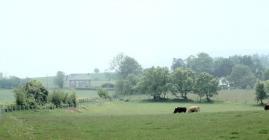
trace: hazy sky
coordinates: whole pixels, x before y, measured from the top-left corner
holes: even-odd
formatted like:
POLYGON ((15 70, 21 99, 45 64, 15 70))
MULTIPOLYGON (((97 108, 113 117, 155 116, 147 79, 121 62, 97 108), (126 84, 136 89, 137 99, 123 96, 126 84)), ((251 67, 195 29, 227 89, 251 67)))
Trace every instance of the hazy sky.
POLYGON ((269 0, 86 0, 84 1, 74 0, 0 0, 0 71, 8 75, 16 75, 20 77, 31 77, 53 75, 59 70, 65 71, 67 73, 92 72, 95 67, 99 68, 102 71, 108 68, 110 62, 114 56, 121 52, 135 58, 144 67, 149 67, 153 65, 167 66, 171 65, 172 58, 177 57, 185 58, 190 55, 200 52, 206 52, 213 56, 226 56, 236 54, 253 54, 257 53, 264 54, 269 54, 269 0))

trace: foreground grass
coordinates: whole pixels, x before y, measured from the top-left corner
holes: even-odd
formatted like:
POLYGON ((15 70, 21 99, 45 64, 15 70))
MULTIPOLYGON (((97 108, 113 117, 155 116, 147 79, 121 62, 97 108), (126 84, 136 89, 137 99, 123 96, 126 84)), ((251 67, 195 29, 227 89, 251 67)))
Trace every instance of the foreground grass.
POLYGON ((101 104, 86 104, 82 106, 80 110, 60 110, 36 112, 27 112, 5 113, 0 119, 0 140, 13 139, 62 139, 92 139, 127 140, 125 139, 135 140, 139 139, 144 140, 152 139, 157 140, 172 139, 191 140, 189 139, 206 140, 219 140, 234 139, 251 140, 255 139, 264 140, 269 140, 269 112, 263 111, 261 107, 236 104, 200 104, 202 111, 198 113, 190 114, 172 114, 171 112, 174 106, 182 105, 189 106, 193 104, 161 103, 134 103, 112 102, 106 102, 101 104))

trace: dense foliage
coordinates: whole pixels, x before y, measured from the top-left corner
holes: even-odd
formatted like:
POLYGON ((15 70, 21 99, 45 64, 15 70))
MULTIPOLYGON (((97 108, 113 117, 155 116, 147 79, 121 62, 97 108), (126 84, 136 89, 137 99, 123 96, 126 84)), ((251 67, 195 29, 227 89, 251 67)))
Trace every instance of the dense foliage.
POLYGON ((77 106, 77 102, 75 93, 73 92, 65 92, 60 90, 56 90, 52 92, 49 96, 49 102, 55 105, 57 108, 60 107, 67 105, 70 106, 75 107, 77 106))
POLYGON ((256 98, 257 102, 260 102, 258 103, 263 104, 263 100, 267 98, 267 96, 264 84, 263 82, 258 81, 256 84, 256 91, 255 89, 256 93, 255 91, 256 95, 256 98))
POLYGON ((43 86, 41 82, 34 80, 27 82, 26 84, 14 90, 16 101, 16 105, 23 106, 29 106, 35 108, 39 107, 40 106, 44 106, 49 103, 50 103, 56 106, 57 107, 61 107, 65 105, 76 107, 77 105, 76 96, 74 92, 66 93, 62 91, 58 90, 53 91, 50 95, 49 92, 44 86, 43 86))
POLYGON ((48 95, 49 93, 47 89, 43 86, 41 82, 35 80, 28 82, 24 85, 24 86, 16 88, 14 92, 15 92, 16 102, 17 105, 32 106, 37 107, 37 106, 46 104, 48 100, 48 95))
POLYGON ((194 72, 190 69, 181 68, 177 68, 171 75, 171 82, 173 87, 170 88, 170 90, 173 94, 177 96, 178 93, 180 93, 182 98, 187 99, 187 94, 192 91, 193 91, 193 87, 195 83, 195 76, 194 72))
POLYGON ((196 79, 194 86, 194 93, 198 94, 200 98, 201 101, 201 98, 205 96, 208 102, 209 100, 210 102, 210 97, 211 97, 216 94, 217 94, 218 88, 218 80, 211 75, 207 73, 200 73, 196 79))
POLYGON ((99 89, 98 89, 97 93, 99 97, 103 99, 107 99, 111 100, 111 97, 109 95, 107 90, 101 88, 99 89))
POLYGON ((146 69, 143 74, 143 77, 141 78, 140 87, 141 92, 153 96, 154 100, 160 100, 163 95, 163 97, 164 99, 169 90, 169 80, 170 82, 169 72, 168 68, 164 67, 165 68, 159 67, 151 67, 153 68, 146 69))
POLYGON ((205 53, 198 53, 200 54, 190 56, 186 59, 178 58, 174 58, 172 62, 172 66, 171 67, 172 71, 176 70, 176 68, 180 68, 185 67, 191 68, 195 73, 200 73, 205 72, 211 74, 216 77, 220 78, 224 78, 229 80, 229 84, 234 88, 239 88, 243 89, 248 88, 253 88, 257 79, 262 80, 269 80, 269 56, 249 55, 236 55, 225 58, 226 57, 221 57, 213 58, 209 55, 205 53))

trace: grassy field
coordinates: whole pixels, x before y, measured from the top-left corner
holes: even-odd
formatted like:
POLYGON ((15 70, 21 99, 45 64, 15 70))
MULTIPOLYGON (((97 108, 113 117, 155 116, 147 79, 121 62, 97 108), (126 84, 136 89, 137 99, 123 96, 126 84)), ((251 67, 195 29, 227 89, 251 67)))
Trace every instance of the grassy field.
POLYGON ((168 140, 178 139, 219 140, 234 139, 251 140, 255 139, 264 140, 269 140, 269 112, 263 111, 261 107, 248 105, 223 103, 215 104, 200 104, 201 112, 192 114, 172 114, 174 106, 190 106, 194 104, 164 103, 108 102, 93 104, 83 104, 79 110, 70 109, 49 111, 33 112, 20 112, 3 114, 0 120, 0 139, 75 139, 107 139, 124 140, 129 139, 134 140, 139 139, 143 140, 152 139, 168 140))
POLYGON ((13 90, 5 89, 0 89, 0 105, 3 104, 7 104, 14 103, 14 99, 15 101, 13 90))
MULTIPOLYGON (((175 140, 173 139, 187 140, 251 140, 255 139, 260 140, 269 140, 269 112, 265 112, 261 106, 257 106, 254 97, 254 91, 248 90, 234 90, 230 91, 221 91, 219 95, 213 98, 217 101, 213 103, 185 103, 173 102, 165 103, 148 101, 149 96, 138 96, 124 97, 131 100, 128 102, 114 100, 112 102, 100 100, 98 102, 84 103, 77 109, 73 109, 45 110, 34 112, 29 111, 0 114, 0 140, 35 139, 41 140, 44 139, 68 139, 72 140, 79 139, 87 139, 96 140, 94 139, 124 140, 128 139, 133 140, 152 140, 175 140), (188 107, 193 105, 197 105, 201 107, 201 112, 190 114, 173 114, 173 109, 178 106, 184 106, 188 107)), ((95 91, 76 91, 79 98, 96 98, 97 96, 95 91)), ((0 100, 12 100, 13 96, 8 96, 11 91, 0 91, 0 100)), ((196 96, 190 95, 192 99, 196 100, 196 96)))

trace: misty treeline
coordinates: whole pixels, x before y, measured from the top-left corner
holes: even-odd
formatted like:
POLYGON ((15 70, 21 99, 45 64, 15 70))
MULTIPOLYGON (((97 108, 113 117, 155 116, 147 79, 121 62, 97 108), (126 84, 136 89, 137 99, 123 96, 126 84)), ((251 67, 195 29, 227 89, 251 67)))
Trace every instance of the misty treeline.
POLYGON ((9 76, 11 77, 0 78, 0 88, 5 89, 13 89, 19 86, 20 85, 24 84, 31 79, 21 79, 17 77, 13 76, 9 76))
POLYGON ((119 78, 116 84, 116 93, 120 95, 147 94, 152 96, 154 100, 158 100, 167 98, 168 93, 185 100, 189 100, 187 94, 192 93, 196 94, 201 98, 206 97, 207 101, 210 101, 210 97, 216 94, 219 89, 219 80, 221 79, 228 88, 253 89, 257 80, 269 80, 269 62, 268 64, 269 56, 247 55, 240 56, 240 55, 231 56, 227 58, 221 57, 214 58, 206 53, 200 53, 196 55, 192 55, 185 59, 179 58, 174 58, 172 62, 171 68, 161 67, 160 66, 143 69, 139 63, 134 58, 121 54, 120 54, 114 58, 111 64, 111 68, 118 74, 119 78))
POLYGON ((186 59, 176 58, 174 58, 172 64, 171 69, 174 70, 179 67, 185 67, 190 68, 197 73, 206 72, 218 78, 224 78, 228 80, 231 86, 231 87, 236 88, 246 89, 247 88, 253 88, 256 82, 256 80, 269 80, 269 56, 251 55, 236 55, 225 58, 226 57, 221 57, 213 58, 209 55, 205 53, 200 53, 195 56, 193 54, 186 59))

